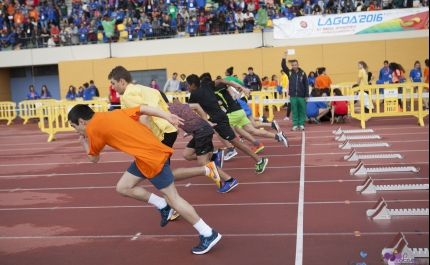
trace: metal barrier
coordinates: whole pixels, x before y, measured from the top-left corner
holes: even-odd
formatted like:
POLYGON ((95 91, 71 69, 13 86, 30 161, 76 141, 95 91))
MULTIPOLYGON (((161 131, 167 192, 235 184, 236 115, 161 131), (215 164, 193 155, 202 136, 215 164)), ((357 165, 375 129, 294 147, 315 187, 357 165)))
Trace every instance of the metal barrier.
MULTIPOLYGON (((386 117, 413 116, 418 118, 418 123, 420 126, 424 126, 424 119, 422 119, 430 114, 423 110, 422 104, 423 100, 423 89, 429 85, 425 83, 402 83, 400 84, 372 85, 353 88, 350 92, 350 95, 358 94, 360 103, 360 112, 356 113, 354 109, 355 105, 354 101, 349 101, 351 116, 361 121, 361 125, 364 130, 366 127, 366 121, 371 118, 378 117, 386 117), (365 102, 365 91, 368 95, 369 101, 374 103, 374 107, 367 110, 370 113, 366 113, 365 102), (380 95, 380 90, 384 89, 384 94, 380 95), (408 106, 408 101, 410 101, 410 106, 408 106), (381 109, 382 104, 385 106, 381 109)), ((429 98, 427 94, 425 98, 429 98)))
POLYGON ((7 101, 8 102, 0 102, 0 120, 6 120, 8 121, 7 125, 13 124, 13 120, 17 117, 16 108, 16 103, 7 101))
POLYGON ((27 124, 28 123, 30 119, 37 119, 39 116, 38 112, 38 108, 46 104, 57 102, 57 100, 51 99, 42 99, 38 100, 25 100, 20 102, 19 105, 19 116, 24 120, 23 124, 27 124))
POLYGON ((190 93, 188 92, 179 91, 175 92, 166 92, 165 94, 170 103, 171 102, 176 98, 182 103, 186 103, 186 99, 190 97, 190 93))
MULTIPOLYGON (((76 105, 82 102, 69 102, 58 102, 54 103, 46 104, 40 107, 38 112, 39 116, 39 127, 41 131, 47 133, 49 136, 47 142, 51 142, 56 140, 55 134, 59 132, 74 131, 74 129, 67 120, 67 116, 70 110, 76 105)), ((109 110, 109 106, 108 102, 102 101, 96 101, 85 101, 85 104, 90 106, 95 112, 106 112, 109 110)))

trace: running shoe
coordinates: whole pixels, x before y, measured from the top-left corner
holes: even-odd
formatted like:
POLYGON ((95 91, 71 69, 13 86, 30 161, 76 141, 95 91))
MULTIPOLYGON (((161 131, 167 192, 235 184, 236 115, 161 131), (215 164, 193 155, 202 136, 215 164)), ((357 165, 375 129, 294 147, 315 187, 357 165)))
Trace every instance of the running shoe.
POLYGON ((217 167, 221 168, 223 167, 224 155, 224 150, 218 149, 217 153, 214 153, 216 156, 214 161, 217 167))
POLYGON ((172 217, 171 215, 170 221, 173 221, 180 217, 180 214, 175 210, 173 210, 172 217))
POLYGON ((206 175, 207 177, 215 182, 219 190, 220 187, 221 189, 221 181, 220 179, 218 170, 216 165, 215 162, 211 162, 205 165, 207 166, 205 167, 209 168, 210 171, 209 174, 206 175))
POLYGON ((299 126, 294 126, 292 129, 292 131, 298 131, 299 130, 299 126))
POLYGON ((262 114, 264 115, 260 118, 262 119, 261 122, 265 123, 269 123, 269 122, 265 114, 262 114))
POLYGON ((281 133, 280 128, 277 122, 275 121, 277 120, 273 120, 271 124, 271 127, 277 131, 279 133, 280 131, 281 133))
POLYGON ((184 133, 183 138, 186 138, 190 136, 192 134, 186 133, 184 133))
POLYGON ((203 235, 199 235, 200 241, 199 245, 195 247, 194 246, 191 250, 193 254, 201 255, 206 253, 210 251, 210 249, 216 245, 220 240, 222 237, 222 235, 218 233, 214 230, 212 228, 212 235, 208 237, 204 237, 203 235))
POLYGON ((239 136, 237 136, 237 139, 241 142, 243 143, 244 142, 242 138, 239 136))
POLYGON ((257 154, 263 150, 265 148, 263 144, 261 142, 258 146, 254 146, 253 148, 253 152, 256 154, 257 154))
POLYGON ((227 193, 231 191, 233 189, 238 185, 238 183, 236 179, 232 178, 232 181, 228 182, 225 182, 223 187, 217 190, 218 193, 227 193))
POLYGON ((289 145, 288 140, 286 136, 283 132, 281 132, 277 134, 278 142, 282 142, 288 149, 289 145))
POLYGON ((299 125, 299 130, 304 131, 305 130, 305 126, 301 125, 300 127, 299 125))
POLYGON ((174 211, 168 204, 167 206, 162 209, 159 209, 159 210, 161 214, 161 220, 160 225, 161 227, 165 227, 169 222, 170 221, 174 211))
POLYGON ((289 121, 291 119, 289 117, 285 117, 284 120, 285 121, 289 121))
POLYGON ((317 124, 321 124, 321 121, 319 119, 315 118, 312 120, 317 124))
POLYGON ((262 159, 261 163, 257 163, 256 166, 256 171, 254 171, 258 174, 262 174, 264 171, 268 163, 268 159, 266 158, 262 158, 262 159))
POLYGON ((228 151, 226 155, 224 157, 224 161, 227 161, 234 157, 238 154, 236 150, 234 148, 232 151, 228 151))

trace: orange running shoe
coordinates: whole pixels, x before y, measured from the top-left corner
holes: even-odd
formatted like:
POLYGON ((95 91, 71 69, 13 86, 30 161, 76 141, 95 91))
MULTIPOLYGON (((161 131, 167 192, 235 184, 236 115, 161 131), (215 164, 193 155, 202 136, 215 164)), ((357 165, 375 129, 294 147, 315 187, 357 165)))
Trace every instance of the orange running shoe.
POLYGON ((219 190, 221 187, 221 182, 218 170, 216 164, 213 162, 209 162, 211 163, 206 164, 206 167, 209 168, 210 171, 209 174, 206 175, 207 177, 215 182, 219 190))
POLYGON ((254 146, 253 149, 254 153, 257 154, 263 150, 265 148, 263 144, 261 142, 258 146, 254 146))

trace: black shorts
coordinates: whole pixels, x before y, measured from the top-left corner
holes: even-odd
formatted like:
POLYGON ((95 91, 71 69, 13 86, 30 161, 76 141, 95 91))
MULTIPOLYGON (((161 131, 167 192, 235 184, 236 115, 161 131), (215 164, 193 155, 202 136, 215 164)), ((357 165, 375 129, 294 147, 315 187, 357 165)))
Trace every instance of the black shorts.
POLYGON ((175 132, 171 133, 166 133, 164 134, 164 138, 162 142, 165 145, 171 148, 173 148, 173 146, 177 138, 178 134, 178 132, 175 132))
POLYGON ((121 109, 121 103, 118 102, 118 103, 111 102, 111 107, 114 109, 121 109))
POLYGON ((196 155, 199 156, 205 155, 209 153, 212 153, 214 150, 213 141, 212 143, 213 134, 197 138, 193 137, 186 147, 188 148, 195 149, 196 155))
POLYGON ((215 122, 213 122, 217 124, 213 129, 218 133, 220 137, 228 141, 231 141, 235 139, 236 137, 236 135, 230 125, 228 119, 227 121, 215 122))

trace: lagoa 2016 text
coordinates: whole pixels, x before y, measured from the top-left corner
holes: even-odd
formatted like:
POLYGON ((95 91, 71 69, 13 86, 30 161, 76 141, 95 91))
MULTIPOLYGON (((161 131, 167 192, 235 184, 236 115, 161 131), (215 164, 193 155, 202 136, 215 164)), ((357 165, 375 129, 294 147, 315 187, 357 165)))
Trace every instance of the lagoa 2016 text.
POLYGON ((318 26, 342 25, 354 24, 363 23, 379 22, 383 21, 383 14, 369 14, 369 15, 347 16, 331 18, 330 17, 324 18, 320 18, 318 21, 318 26))

